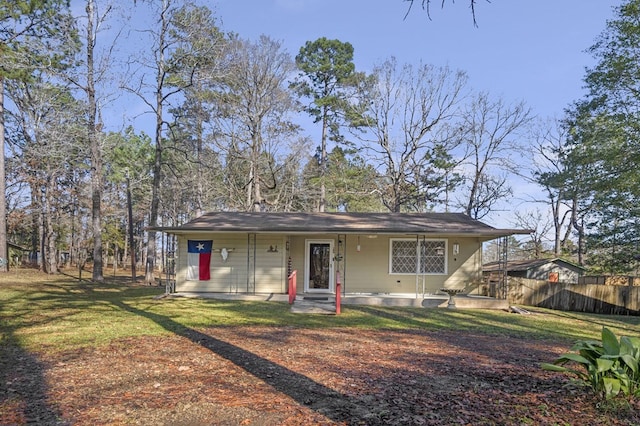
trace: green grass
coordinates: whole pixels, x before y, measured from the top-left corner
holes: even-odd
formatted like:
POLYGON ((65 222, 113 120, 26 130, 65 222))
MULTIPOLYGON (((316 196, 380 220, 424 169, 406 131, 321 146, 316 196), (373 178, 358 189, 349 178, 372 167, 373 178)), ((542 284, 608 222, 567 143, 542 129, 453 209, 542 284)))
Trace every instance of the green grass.
POLYGON ((107 344, 113 340, 144 335, 167 335, 183 328, 258 326, 283 326, 312 328, 339 327, 378 329, 466 330, 475 333, 542 339, 565 340, 569 344, 578 339, 598 338, 604 325, 617 334, 639 334, 640 317, 594 315, 536 309, 533 315, 520 315, 488 310, 456 310, 343 305, 340 316, 292 314, 287 303, 234 301, 210 299, 153 298, 163 293, 163 288, 115 283, 94 284, 63 275, 47 276, 30 271, 19 274, 10 273, 0 277, 0 328, 3 343, 12 342, 31 350, 59 350, 107 344))

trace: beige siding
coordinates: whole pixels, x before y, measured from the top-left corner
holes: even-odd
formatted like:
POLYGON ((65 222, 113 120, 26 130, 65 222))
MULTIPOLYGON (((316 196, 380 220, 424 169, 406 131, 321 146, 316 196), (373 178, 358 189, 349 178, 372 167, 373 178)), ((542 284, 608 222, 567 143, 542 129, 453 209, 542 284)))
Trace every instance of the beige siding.
POLYGON ((178 255, 176 267, 176 291, 205 292, 245 292, 247 279, 246 271, 247 255, 247 235, 203 234, 205 233, 194 234, 180 235, 178 241, 178 255), (187 255, 187 240, 206 240, 213 239, 213 249, 210 268, 212 278, 208 281, 186 281, 187 255), (228 259, 224 263, 220 253, 221 248, 226 248, 229 252, 228 259))
MULTIPOLYGON (((357 292, 368 293, 416 293, 416 274, 390 274, 390 238, 412 238, 405 235, 368 237, 362 234, 359 239, 360 251, 357 250, 358 236, 348 235, 341 250, 344 254, 344 261, 340 266, 344 290, 349 293, 357 292)), ((464 287, 470 283, 481 280, 481 241, 471 238, 444 238, 447 242, 447 275, 419 275, 418 280, 418 289, 420 293, 434 294, 442 287, 464 287), (454 257, 452 250, 454 241, 460 244, 460 253, 454 257)), ((290 236, 290 252, 292 268, 298 271, 297 289, 300 294, 304 291, 305 254, 305 240, 310 239, 332 239, 334 243, 334 255, 338 252, 338 240, 336 235, 314 235, 313 237, 303 236, 290 236)), ((429 238, 442 239, 438 237, 429 238)))
POLYGON ((335 270, 340 269, 344 290, 349 293, 415 293, 417 288, 419 293, 433 294, 443 287, 464 287, 481 279, 481 242, 472 238, 440 238, 436 236, 428 239, 445 239, 447 251, 447 273, 442 275, 434 274, 419 276, 416 283, 416 274, 391 274, 389 252, 391 238, 413 238, 406 235, 368 237, 362 234, 359 239, 360 251, 357 250, 358 240, 357 235, 348 235, 342 245, 338 245, 338 235, 332 234, 307 236, 299 235, 259 234, 255 236, 255 244, 249 243, 247 234, 212 234, 200 233, 180 235, 177 264, 176 291, 213 292, 252 292, 255 279, 255 292, 260 293, 287 293, 287 266, 290 258, 292 270, 297 270, 297 289, 299 294, 304 293, 305 255, 306 240, 333 240, 334 257, 340 249, 345 261, 333 265, 335 270), (213 250, 211 266, 211 281, 186 281, 187 239, 213 239, 213 250), (227 261, 223 263, 220 252, 223 247, 230 251, 227 261), (460 254, 453 256, 453 241, 460 244, 460 254), (288 240, 290 251, 286 250, 288 240))
POLYGON ((298 292, 302 292, 303 287, 303 283, 305 264, 305 239, 308 237, 300 236, 290 236, 290 250, 289 255, 291 259, 292 270, 297 270, 297 284, 298 292))
POLYGON ((256 292, 261 293, 286 293, 286 240, 284 236, 280 235, 263 234, 256 237, 256 253, 255 278, 256 292))
POLYGON ((249 244, 247 234, 210 234, 201 233, 181 235, 179 239, 178 256, 176 268, 176 292, 223 292, 238 293, 253 292, 254 277, 253 273, 255 268, 255 291, 259 293, 285 292, 285 277, 286 272, 285 255, 285 238, 281 235, 257 235, 255 242, 255 251, 253 243, 249 244), (187 255, 187 242, 189 240, 202 240, 209 239, 213 240, 213 250, 210 267, 211 279, 207 281, 186 281, 187 255), (223 247, 230 251, 225 263, 222 258, 220 252, 223 247), (246 273, 249 265, 249 274, 246 273))

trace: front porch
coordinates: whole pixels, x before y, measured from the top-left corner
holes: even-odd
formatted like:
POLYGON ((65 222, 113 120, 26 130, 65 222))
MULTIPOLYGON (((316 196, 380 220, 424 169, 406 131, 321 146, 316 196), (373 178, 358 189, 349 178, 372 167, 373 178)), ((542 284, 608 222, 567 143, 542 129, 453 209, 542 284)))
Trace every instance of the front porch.
MULTIPOLYGON (((396 294, 361 293, 346 293, 341 296, 341 305, 366 305, 400 307, 447 308, 449 296, 445 295, 420 295, 400 293, 396 294)), ((178 292, 168 294, 167 297, 206 298, 225 300, 236 300, 257 301, 288 302, 290 297, 286 294, 268 293, 245 294, 241 293, 212 293, 178 292)), ((467 294, 455 296, 456 308, 467 309, 490 309, 509 310, 509 304, 507 300, 467 294)), ((311 294, 298 294, 292 306, 305 304, 309 305, 314 304, 333 308, 329 310, 335 311, 335 295, 321 295, 315 293, 311 294)))

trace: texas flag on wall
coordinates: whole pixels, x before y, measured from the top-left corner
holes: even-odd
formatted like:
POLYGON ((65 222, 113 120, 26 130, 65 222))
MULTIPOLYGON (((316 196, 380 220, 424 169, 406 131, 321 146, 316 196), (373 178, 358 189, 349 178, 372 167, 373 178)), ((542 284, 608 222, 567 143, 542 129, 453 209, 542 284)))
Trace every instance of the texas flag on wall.
POLYGON ((210 264, 213 240, 188 240, 187 278, 187 280, 210 280, 210 264))

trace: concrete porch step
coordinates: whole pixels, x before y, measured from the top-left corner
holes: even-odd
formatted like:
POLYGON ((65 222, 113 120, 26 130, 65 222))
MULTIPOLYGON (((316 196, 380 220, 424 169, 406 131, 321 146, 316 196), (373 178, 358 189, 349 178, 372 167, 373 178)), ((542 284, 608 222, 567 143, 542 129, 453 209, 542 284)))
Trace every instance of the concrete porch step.
MULTIPOLYGON (((306 295, 302 296, 302 299, 306 301, 328 302, 330 300, 330 296, 317 296, 306 295)), ((333 298, 335 299, 335 295, 333 298)))
POLYGON ((291 312, 294 313, 321 314, 329 315, 331 314, 335 314, 335 303, 326 301, 313 301, 296 299, 291 306, 291 312))

